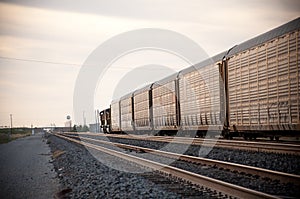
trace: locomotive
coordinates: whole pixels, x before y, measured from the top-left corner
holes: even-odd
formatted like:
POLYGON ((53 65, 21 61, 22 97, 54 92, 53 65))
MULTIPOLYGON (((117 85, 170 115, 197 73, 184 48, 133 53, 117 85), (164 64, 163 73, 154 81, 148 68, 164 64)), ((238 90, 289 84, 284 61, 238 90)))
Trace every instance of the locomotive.
POLYGON ((215 56, 182 70, 163 79, 148 85, 111 102, 110 108, 100 112, 101 126, 104 133, 134 133, 173 134, 179 131, 188 134, 194 132, 199 136, 205 136, 207 132, 221 132, 222 137, 229 138, 241 136, 247 139, 251 139, 262 136, 278 140, 280 136, 296 136, 300 135, 300 40, 300 17, 279 27, 233 47, 215 56))

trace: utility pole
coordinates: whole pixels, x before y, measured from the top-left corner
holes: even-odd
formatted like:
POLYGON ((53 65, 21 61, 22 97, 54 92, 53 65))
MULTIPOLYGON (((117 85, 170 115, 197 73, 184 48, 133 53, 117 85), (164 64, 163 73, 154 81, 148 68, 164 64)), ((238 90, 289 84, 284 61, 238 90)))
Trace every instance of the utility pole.
POLYGON ((13 129, 12 118, 12 114, 10 114, 10 121, 11 125, 9 126, 11 126, 9 138, 10 140, 12 133, 13 129))
POLYGON ((32 135, 34 135, 33 123, 32 125, 31 123, 31 127, 32 135))
POLYGON ((86 126, 86 120, 85 115, 85 111, 83 111, 83 126, 86 126))

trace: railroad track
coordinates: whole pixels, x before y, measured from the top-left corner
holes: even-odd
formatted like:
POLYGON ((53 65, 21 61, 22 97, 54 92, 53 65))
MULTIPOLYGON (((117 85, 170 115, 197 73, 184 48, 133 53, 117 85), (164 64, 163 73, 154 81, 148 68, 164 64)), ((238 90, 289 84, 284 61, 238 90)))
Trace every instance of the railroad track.
MULTIPOLYGON (((257 191, 218 180, 201 175, 188 171, 178 168, 156 162, 142 158, 127 154, 117 151, 101 146, 80 140, 75 136, 75 138, 60 134, 53 134, 56 136, 76 143, 90 148, 95 149, 114 156, 133 162, 142 166, 147 167, 154 170, 158 170, 164 174, 173 176, 182 180, 193 184, 198 187, 205 187, 209 189, 219 193, 219 196, 230 196, 240 198, 278 198, 278 197, 257 191)), ((151 150, 152 154, 157 151, 155 150, 143 148, 138 147, 120 144, 116 146, 134 150, 151 150)), ((94 139, 88 138, 83 138, 90 141, 94 141, 94 139)), ((195 161, 195 159, 191 160, 185 160, 188 161, 195 161)), ((174 156, 177 154, 171 154, 174 156)), ((112 143, 115 145, 117 143, 112 143)), ((183 158, 188 158, 187 156, 183 158)), ((235 165, 230 165, 233 167, 235 165)))
MULTIPOLYGON (((103 136, 110 137, 114 137, 128 139, 145 140, 163 142, 169 142, 181 144, 202 145, 200 146, 216 147, 232 149, 251 151, 262 152, 297 155, 300 156, 300 145, 296 144, 289 144, 275 143, 261 142, 239 141, 225 140, 213 139, 191 138, 184 137, 160 136, 145 136, 135 135, 113 134, 91 133, 81 133, 79 132, 76 134, 83 135, 103 136)), ((73 133, 66 133, 69 134, 75 134, 73 133)))
MULTIPOLYGON (((300 176, 292 174, 276 171, 261 168, 233 163, 216 160, 199 157, 191 156, 164 151, 148 148, 131 145, 114 142, 95 139, 90 138, 81 136, 80 139, 99 143, 108 145, 112 145, 121 148, 129 150, 133 150, 139 152, 151 153, 154 154, 166 157, 171 158, 202 165, 213 166, 227 170, 230 170, 234 172, 245 173, 250 174, 255 176, 259 176, 262 178, 269 178, 273 180, 278 180, 284 183, 288 183, 290 182, 295 184, 300 185, 300 176)), ((78 138, 78 136, 68 135, 68 137, 78 138)))

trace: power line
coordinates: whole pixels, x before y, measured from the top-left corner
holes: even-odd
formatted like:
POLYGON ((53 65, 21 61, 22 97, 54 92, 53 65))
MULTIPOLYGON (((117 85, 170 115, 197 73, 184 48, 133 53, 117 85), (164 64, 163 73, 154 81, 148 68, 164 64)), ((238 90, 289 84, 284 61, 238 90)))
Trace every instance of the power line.
MULTIPOLYGON (((43 60, 33 59, 28 59, 12 57, 8 57, 0 56, 0 59, 12 60, 19 61, 31 62, 40 63, 48 64, 59 65, 77 66, 83 66, 83 64, 70 63, 62 62, 47 61, 43 60)), ((110 69, 136 69, 132 67, 127 67, 125 66, 123 67, 113 67, 110 69)), ((157 68, 143 68, 143 70, 154 70, 152 69, 159 70, 163 70, 165 69, 157 68)), ((181 68, 177 68, 176 70, 180 69, 181 68)))
POLYGON ((0 59, 15 60, 20 61, 31 62, 44 63, 48 64, 63 65, 79 66, 81 66, 81 64, 68 63, 58 62, 48 61, 33 59, 25 59, 21 58, 7 57, 0 56, 0 59))

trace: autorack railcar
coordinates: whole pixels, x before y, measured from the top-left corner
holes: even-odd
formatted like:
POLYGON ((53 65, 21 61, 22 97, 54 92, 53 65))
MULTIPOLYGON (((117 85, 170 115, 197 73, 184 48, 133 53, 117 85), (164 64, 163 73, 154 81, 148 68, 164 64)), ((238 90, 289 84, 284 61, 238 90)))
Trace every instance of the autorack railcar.
POLYGON ((257 132, 261 132, 265 135, 277 138, 283 135, 290 135, 300 131, 300 121, 299 117, 300 111, 300 98, 299 94, 300 82, 300 53, 299 38, 300 18, 299 18, 284 25, 243 43, 232 49, 227 56, 228 86, 228 106, 230 129, 233 132, 244 132, 245 138, 258 136, 257 132))
POLYGON ((134 131, 133 116, 133 94, 131 93, 128 94, 120 98, 119 105, 120 103, 119 109, 120 107, 120 119, 121 117, 120 124, 120 130, 124 132, 133 131, 134 131))
POLYGON ((153 83, 142 88, 137 90, 133 93, 134 111, 134 115, 133 120, 134 120, 133 124, 135 125, 135 131, 141 133, 141 134, 149 132, 153 130, 152 115, 152 87, 153 83))
POLYGON ((214 131, 218 131, 223 129, 225 106, 225 90, 224 83, 221 71, 222 71, 222 62, 227 52, 223 52, 196 65, 183 70, 178 73, 178 89, 180 113, 180 128, 187 131, 197 131, 197 135, 204 135, 207 130, 214 131))
POLYGON ((117 100, 113 100, 111 103, 110 108, 111 126, 110 124, 111 128, 111 132, 120 133, 121 131, 121 119, 120 102, 118 98, 117 100))
POLYGON ((178 129, 179 124, 177 120, 178 111, 177 104, 177 97, 176 93, 177 87, 176 88, 177 82, 176 84, 177 78, 177 73, 172 75, 154 83, 151 90, 152 92, 152 109, 153 113, 152 117, 153 125, 153 130, 160 134, 171 134, 178 129))

